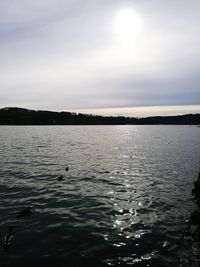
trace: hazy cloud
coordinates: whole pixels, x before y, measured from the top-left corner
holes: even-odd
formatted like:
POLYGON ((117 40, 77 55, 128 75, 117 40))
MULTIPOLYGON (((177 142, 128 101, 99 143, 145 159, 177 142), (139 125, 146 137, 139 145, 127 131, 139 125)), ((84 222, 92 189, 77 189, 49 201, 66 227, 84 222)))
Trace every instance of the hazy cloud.
POLYGON ((0 2, 0 106, 19 106, 43 109, 69 109, 125 107, 175 105, 199 105, 200 99, 200 28, 199 30, 200 20, 199 14, 200 4, 199 0, 173 0, 167 1, 151 0, 137 1, 115 0, 84 0, 52 0, 36 1, 24 0, 9 0, 0 2), (137 15, 135 21, 130 19, 130 30, 125 17, 121 22, 119 34, 114 27, 116 16, 123 10, 133 10, 137 15), (140 23, 138 30, 131 30, 140 23))

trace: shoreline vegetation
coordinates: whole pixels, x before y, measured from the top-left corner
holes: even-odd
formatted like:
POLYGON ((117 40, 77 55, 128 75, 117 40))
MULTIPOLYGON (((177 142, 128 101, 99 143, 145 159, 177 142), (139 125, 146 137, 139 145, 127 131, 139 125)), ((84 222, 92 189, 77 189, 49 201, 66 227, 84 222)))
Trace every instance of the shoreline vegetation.
POLYGON ((196 204, 197 207, 196 208, 193 212, 191 216, 191 221, 194 226, 196 226, 194 231, 193 233, 193 237, 195 241, 200 242, 200 172, 199 172, 197 181, 194 182, 194 187, 192 191, 192 195, 194 196, 194 200, 196 204))
POLYGON ((112 116, 101 116, 97 115, 67 112, 41 111, 43 110, 31 110, 22 108, 12 107, 6 107, 1 109, 0 110, 0 125, 161 125, 200 125, 200 114, 189 114, 173 116, 158 116, 141 118, 135 117, 128 117, 120 116, 116 117, 112 116))

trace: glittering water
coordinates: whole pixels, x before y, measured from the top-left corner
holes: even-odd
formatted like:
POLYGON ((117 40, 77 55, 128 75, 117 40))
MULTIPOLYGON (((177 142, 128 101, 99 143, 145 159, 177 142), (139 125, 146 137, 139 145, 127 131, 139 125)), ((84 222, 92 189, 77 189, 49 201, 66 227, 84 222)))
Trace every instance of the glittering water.
POLYGON ((199 170, 200 148, 200 131, 198 127, 180 126, 32 126, 0 126, 0 234, 2 238, 10 225, 14 226, 15 240, 7 252, 0 250, 0 266, 9 266, 97 266, 189 266, 190 253, 191 249, 181 236, 187 225, 187 220, 195 206, 191 197, 191 191, 199 170), (29 205, 34 208, 33 216, 19 221, 15 218, 17 212, 29 205), (63 175, 63 181, 59 182, 56 177, 63 175), (69 171, 64 170, 69 165, 69 171))

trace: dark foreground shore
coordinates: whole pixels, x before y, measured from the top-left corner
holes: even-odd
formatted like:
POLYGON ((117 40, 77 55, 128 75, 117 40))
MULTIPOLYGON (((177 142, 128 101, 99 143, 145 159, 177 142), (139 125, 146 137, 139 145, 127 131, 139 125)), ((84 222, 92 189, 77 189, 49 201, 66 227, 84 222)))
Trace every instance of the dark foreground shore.
POLYGON ((194 240, 200 242, 200 172, 199 172, 197 181, 194 182, 194 187, 192 191, 192 195, 194 195, 196 204, 197 204, 197 207, 193 212, 191 216, 191 220, 192 224, 196 226, 195 230, 193 234, 194 240))
POLYGON ((194 257, 193 256, 191 262, 190 266, 195 267, 200 267, 200 255, 199 251, 200 239, 200 172, 199 172, 197 180, 194 183, 194 187, 192 191, 192 195, 194 196, 194 200, 196 204, 196 209, 192 212, 191 217, 191 222, 192 226, 190 232, 193 241, 192 242, 193 245, 191 246, 193 251, 194 257))

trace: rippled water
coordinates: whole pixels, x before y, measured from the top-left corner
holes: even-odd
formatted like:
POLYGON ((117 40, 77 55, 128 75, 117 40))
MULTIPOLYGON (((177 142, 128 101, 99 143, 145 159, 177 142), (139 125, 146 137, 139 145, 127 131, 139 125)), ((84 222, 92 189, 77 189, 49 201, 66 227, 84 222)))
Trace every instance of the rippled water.
POLYGON ((29 126, 0 126, 0 234, 2 238, 10 225, 14 226, 15 241, 6 253, 1 248, 0 255, 0 266, 7 266, 94 266, 189 266, 191 247, 182 239, 182 234, 187 227, 187 221, 194 207, 191 195, 193 184, 199 170, 200 148, 200 131, 199 127, 179 126, 29 126), (34 207, 33 216, 19 221, 15 219, 17 212, 26 206, 34 207), (57 177, 62 174, 65 180, 58 182, 57 177), (69 165, 69 172, 64 170, 69 165))

